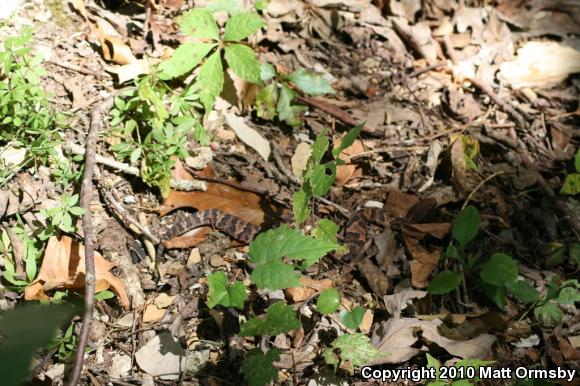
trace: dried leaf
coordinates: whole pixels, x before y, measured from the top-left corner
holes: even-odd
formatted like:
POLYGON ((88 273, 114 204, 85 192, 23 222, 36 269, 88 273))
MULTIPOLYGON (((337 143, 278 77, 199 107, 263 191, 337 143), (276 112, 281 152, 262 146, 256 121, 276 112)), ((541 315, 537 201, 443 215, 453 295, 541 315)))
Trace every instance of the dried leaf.
MULTIPOLYGON (((49 298, 45 291, 56 289, 65 289, 80 290, 84 289, 85 265, 84 246, 67 236, 63 236, 59 239, 53 236, 48 241, 38 277, 32 284, 25 289, 25 300, 40 300, 49 298)), ((99 292, 110 288, 115 292, 124 308, 128 310, 130 303, 123 282, 109 271, 115 266, 95 251, 94 256, 95 263, 96 285, 95 292, 99 292)))

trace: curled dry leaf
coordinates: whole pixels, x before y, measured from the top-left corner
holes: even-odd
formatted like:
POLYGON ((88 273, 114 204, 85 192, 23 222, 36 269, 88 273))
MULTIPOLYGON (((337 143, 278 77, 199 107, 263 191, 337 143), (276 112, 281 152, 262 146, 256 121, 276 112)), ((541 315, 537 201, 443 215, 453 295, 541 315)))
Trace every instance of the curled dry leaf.
MULTIPOLYGON (((25 289, 25 300, 45 300, 50 298, 45 292, 54 289, 61 289, 82 290, 85 286, 85 256, 84 246, 67 236, 63 236, 59 239, 53 236, 48 241, 39 274, 36 280, 25 289)), ((128 310, 130 303, 123 282, 109 271, 115 266, 102 257, 99 253, 95 251, 94 256, 95 263, 96 285, 95 291, 99 292, 111 288, 116 294, 122 306, 128 310)))
MULTIPOLYGON (((349 162, 351 157, 357 154, 364 152, 364 147, 362 141, 358 140, 354 141, 352 145, 342 151, 339 157, 347 163, 337 167, 336 176, 336 183, 339 185, 343 185, 347 183, 351 178, 361 176, 363 171, 354 164, 349 162)), ((337 147, 340 145, 341 138, 336 138, 334 141, 334 146, 337 147)))
POLYGON ((328 279, 317 280, 311 279, 307 277, 301 277, 300 281, 302 285, 301 287, 292 287, 285 290, 285 293, 288 300, 293 303, 300 302, 305 300, 317 293, 333 287, 332 281, 328 279))

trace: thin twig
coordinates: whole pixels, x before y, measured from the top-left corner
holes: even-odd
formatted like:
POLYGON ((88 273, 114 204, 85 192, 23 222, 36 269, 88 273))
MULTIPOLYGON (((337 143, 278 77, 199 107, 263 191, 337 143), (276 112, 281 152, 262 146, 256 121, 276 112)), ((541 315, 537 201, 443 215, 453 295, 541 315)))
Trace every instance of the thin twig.
POLYGON ((72 64, 53 60, 46 62, 60 67, 80 73, 86 75, 92 76, 99 77, 103 78, 109 76, 105 73, 101 73, 88 69, 83 68, 72 64))
POLYGON ((461 209, 462 211, 466 207, 468 203, 473 197, 478 190, 488 181, 495 177, 504 173, 506 172, 504 171, 499 171, 489 176, 480 182, 470 193, 466 199, 461 209))
POLYGON ((94 307, 95 297, 94 299, 96 282, 94 256, 93 228, 90 204, 91 204, 93 183, 92 182, 95 166, 96 145, 98 137, 98 133, 103 125, 102 118, 103 112, 110 110, 115 96, 111 95, 99 105, 92 110, 91 115, 91 120, 86 140, 85 162, 80 195, 80 204, 84 211, 82 219, 82 224, 84 236, 85 258, 85 297, 84 295, 85 306, 74 366, 67 386, 77 386, 82 371, 84 355, 88 340, 94 307))

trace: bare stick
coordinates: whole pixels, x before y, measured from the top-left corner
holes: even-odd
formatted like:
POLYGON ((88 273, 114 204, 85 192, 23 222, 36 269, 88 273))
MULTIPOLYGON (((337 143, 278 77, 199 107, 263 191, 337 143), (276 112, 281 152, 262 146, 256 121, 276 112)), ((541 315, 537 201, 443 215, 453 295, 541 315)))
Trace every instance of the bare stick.
POLYGON ((85 305, 82 323, 74 365, 71 376, 67 385, 70 386, 77 386, 83 367, 83 361, 88 339, 94 306, 96 277, 95 273, 93 231, 92 219, 90 205, 92 197, 92 191, 93 185, 92 180, 96 162, 95 159, 98 134, 103 125, 101 119, 104 112, 109 110, 113 104, 114 96, 112 95, 91 111, 91 120, 86 140, 85 163, 84 171, 81 185, 80 200, 81 207, 85 210, 82 219, 82 224, 84 236, 85 256, 85 293, 84 297, 85 305))

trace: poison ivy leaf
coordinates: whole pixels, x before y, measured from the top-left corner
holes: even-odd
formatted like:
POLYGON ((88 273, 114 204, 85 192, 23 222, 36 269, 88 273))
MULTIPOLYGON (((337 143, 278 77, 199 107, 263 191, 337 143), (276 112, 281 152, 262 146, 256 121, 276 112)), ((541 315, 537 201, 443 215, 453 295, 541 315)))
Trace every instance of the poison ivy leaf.
POLYGON ((307 219, 310 214, 309 202, 312 196, 311 188, 309 182, 305 181, 303 185, 299 190, 294 193, 293 198, 293 208, 294 220, 297 225, 301 224, 307 219))
POLYGON ((276 302, 267 309, 267 314, 265 319, 259 318, 253 318, 241 325, 240 336, 275 335, 291 331, 301 327, 300 321, 296 318, 296 314, 292 307, 287 305, 282 302, 276 302))
POLYGON ((561 194, 572 195, 576 195, 580 193, 580 173, 573 173, 566 176, 565 180, 560 192, 561 194))
POLYGON ((452 271, 443 271, 433 278, 430 283, 427 289, 429 293, 437 295, 441 295, 446 294, 456 289, 460 285, 461 281, 461 276, 459 273, 452 271))
POLYGON ((262 63, 260 67, 260 77, 262 81, 267 81, 276 77, 277 73, 276 69, 272 64, 265 62, 267 63, 262 63))
POLYGON ((336 311, 340 305, 340 293, 334 288, 329 288, 320 294, 317 300, 317 307, 318 311, 322 314, 330 314, 336 311))
POLYGON ((553 303, 549 302, 545 304, 534 308, 534 315, 539 322, 546 326, 551 326, 556 325, 561 323, 563 319, 563 313, 557 305, 553 303))
POLYGON ((370 362, 386 356, 387 354, 376 349, 371 343, 370 339, 365 335, 361 333, 356 333, 352 334, 344 334, 338 337, 331 345, 331 347, 324 351, 323 356, 327 363, 333 365, 336 369, 340 363, 346 366, 350 372, 353 372, 355 367, 361 367, 370 362))
POLYGON ((331 87, 329 83, 323 76, 307 71, 303 69, 300 69, 285 77, 290 81, 306 94, 313 95, 334 94, 335 90, 331 87))
POLYGON ((365 309, 357 305, 353 310, 349 312, 347 311, 341 312, 341 322, 347 327, 353 330, 355 330, 358 328, 364 317, 365 309))
POLYGON ((278 97, 278 88, 276 83, 272 81, 272 83, 265 87, 261 89, 256 97, 255 103, 256 111, 257 116, 263 119, 269 120, 273 120, 276 116, 276 105, 278 97))
POLYGON ((245 356, 241 366, 240 371, 244 376, 250 386, 263 386, 267 385, 271 382, 277 380, 278 376, 278 370, 273 366, 273 362, 279 360, 281 352, 280 350, 274 348, 264 353, 259 349, 254 349, 248 352, 245 356))
POLYGON ((265 24, 261 17, 257 13, 240 12, 232 15, 226 23, 223 40, 228 41, 240 41, 252 35, 259 29, 265 26, 265 24))
POLYGON ((263 264, 274 261, 279 261, 283 256, 287 256, 293 259, 304 259, 310 262, 314 262, 327 253, 339 247, 336 243, 320 240, 304 235, 300 230, 292 229, 285 225, 279 227, 260 234, 256 238, 250 245, 249 253, 252 263, 257 264, 263 264))
POLYGON ((113 292, 106 290, 105 290, 95 294, 95 300, 101 301, 104 300, 110 299, 115 297, 115 295, 113 292))
POLYGON ((38 350, 47 346, 53 337, 58 327, 80 311, 80 307, 69 304, 54 304, 41 306, 31 304, 27 304, 12 310, 3 311, 0 320, 0 332, 2 339, 0 346, 0 371, 2 375, 2 383, 6 385, 21 385, 27 376, 33 354, 38 350))
POLYGON ((575 167, 576 171, 580 173, 580 149, 578 149, 576 154, 575 157, 575 167))
POLYGON ((483 265, 479 276, 487 283, 497 286, 505 286, 516 281, 518 274, 518 269, 517 264, 511 256, 503 253, 496 253, 491 256, 490 260, 483 265))
POLYGON ((480 216, 476 207, 470 205, 460 212, 453 223, 452 232, 453 238, 458 242, 461 247, 465 247, 478 233, 480 226, 480 216))
POLYGON ((210 309, 219 304, 228 307, 235 307, 239 309, 244 309, 244 303, 247 298, 244 284, 239 281, 234 282, 231 286, 228 286, 228 280, 226 274, 220 271, 212 274, 207 277, 209 291, 207 304, 210 309))
POLYGON ((159 65, 160 75, 159 73, 160 78, 166 80, 176 78, 189 72, 201 62, 201 60, 218 44, 213 44, 201 42, 186 42, 178 47, 174 52, 171 58, 163 62, 159 65))
POLYGON ((427 368, 434 368, 436 373, 436 378, 438 381, 440 374, 440 364, 438 360, 428 353, 426 353, 427 363, 427 368))
POLYGON ((213 107, 216 97, 222 92, 224 81, 223 69, 219 50, 211 55, 201 67, 196 79, 195 88, 199 91, 200 100, 204 107, 206 114, 210 112, 213 107))
POLYGON ((514 296, 524 303, 532 303, 540 300, 540 295, 536 289, 525 281, 521 280, 513 283, 508 283, 506 287, 512 292, 514 296))
POLYGON ((241 78, 252 83, 260 83, 260 65, 252 49, 244 45, 239 44, 235 44, 225 47, 225 58, 228 64, 235 74, 241 78))
POLYGON ((341 139, 341 143, 338 147, 334 148, 332 152, 334 157, 338 157, 342 151, 352 145, 356 139, 362 129, 364 122, 349 130, 345 136, 341 139))
POLYGON ((179 21, 180 26, 183 33, 192 37, 201 38, 208 38, 214 40, 219 40, 219 31, 215 19, 211 10, 204 8, 194 8, 183 15, 179 21))
POLYGON ((272 290, 282 289, 300 286, 300 274, 297 273, 292 266, 284 263, 271 261, 267 263, 258 265, 252 272, 251 276, 252 280, 258 288, 266 288, 272 290))

